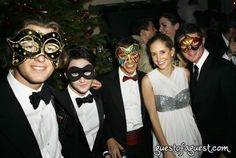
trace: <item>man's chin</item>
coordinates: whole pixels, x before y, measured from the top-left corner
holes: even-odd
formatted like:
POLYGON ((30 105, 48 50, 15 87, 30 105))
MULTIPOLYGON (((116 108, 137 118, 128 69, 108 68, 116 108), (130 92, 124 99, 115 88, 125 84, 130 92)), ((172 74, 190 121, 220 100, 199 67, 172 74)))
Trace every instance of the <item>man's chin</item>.
POLYGON ((33 84, 41 84, 45 82, 47 80, 44 78, 40 78, 36 79, 30 80, 30 83, 33 84))
POLYGON ((86 89, 82 89, 78 91, 79 93, 83 95, 87 93, 89 90, 87 87, 86 89))

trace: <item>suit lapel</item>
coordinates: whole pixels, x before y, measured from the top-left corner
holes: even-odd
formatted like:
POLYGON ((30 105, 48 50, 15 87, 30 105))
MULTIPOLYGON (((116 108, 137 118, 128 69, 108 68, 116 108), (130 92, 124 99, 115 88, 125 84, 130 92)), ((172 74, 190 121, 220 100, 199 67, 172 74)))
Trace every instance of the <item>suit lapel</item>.
POLYGON ((114 106, 115 104, 124 118, 125 116, 125 114, 123 101, 121 89, 120 82, 119 78, 118 69, 115 71, 114 72, 113 76, 111 76, 110 85, 114 85, 115 86, 110 86, 111 91, 113 91, 112 96, 112 100, 114 100, 114 106))
POLYGON ((19 152, 20 150, 24 156, 22 157, 31 157, 40 158, 41 156, 40 150, 35 137, 34 134, 21 106, 18 101, 15 97, 13 92, 7 80, 4 80, 5 84, 4 82, 1 87, 3 88, 0 90, 8 93, 1 93, 2 100, 1 100, 6 106, 1 107, 0 118, 0 125, 1 123, 0 131, 12 142, 19 152), (11 96, 11 99, 9 99, 9 96, 11 96), (24 145, 21 144, 23 143, 24 145))
MULTIPOLYGON (((75 124, 78 128, 81 134, 83 133, 83 136, 85 139, 82 140, 86 140, 86 136, 85 136, 82 125, 80 122, 77 114, 72 101, 68 91, 67 89, 65 90, 61 93, 58 96, 57 94, 57 99, 58 99, 61 105, 62 107, 63 105, 63 107, 72 118, 75 122, 75 124)), ((82 137, 82 135, 79 136, 82 137)))
POLYGON ((59 92, 54 93, 55 97, 56 97, 60 104, 71 117, 75 119, 76 118, 78 119, 74 106, 69 94, 68 90, 67 89, 63 91, 58 93, 59 92))
POLYGON ((103 108, 101 100, 101 98, 96 98, 98 97, 95 98, 97 110, 98 111, 99 123, 99 124, 100 129, 103 125, 104 115, 103 108))
POLYGON ((213 57, 210 53, 204 62, 204 64, 202 66, 201 71, 199 75, 199 81, 198 79, 199 83, 199 84, 203 82, 205 82, 206 79, 209 73, 208 73, 210 68, 211 62, 212 64, 213 57))
POLYGON ((99 121, 99 129, 97 133, 93 148, 93 151, 97 149, 98 148, 100 144, 99 144, 101 136, 102 128, 103 127, 104 115, 103 107, 101 97, 97 96, 95 96, 96 105, 98 113, 99 121))
POLYGON ((201 68, 201 69, 198 80, 196 82, 194 79, 192 70, 193 66, 192 63, 189 67, 190 73, 191 78, 190 79, 190 83, 191 95, 194 99, 196 96, 196 92, 200 90, 202 88, 202 84, 204 84, 206 82, 209 75, 209 70, 211 69, 210 66, 212 62, 213 58, 213 57, 210 53, 204 62, 201 68))

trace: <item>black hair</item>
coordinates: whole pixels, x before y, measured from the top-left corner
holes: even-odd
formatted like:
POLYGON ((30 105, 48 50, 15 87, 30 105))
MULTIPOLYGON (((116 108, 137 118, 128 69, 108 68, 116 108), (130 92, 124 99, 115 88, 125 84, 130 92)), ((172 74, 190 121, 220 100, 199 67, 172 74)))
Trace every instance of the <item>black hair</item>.
POLYGON ((180 23, 178 24, 182 25, 183 21, 177 12, 178 11, 165 11, 161 13, 160 16, 160 17, 164 17, 168 19, 171 23, 173 25, 177 23, 180 23))
POLYGON ((79 47, 72 48, 68 50, 68 60, 66 65, 66 69, 67 68, 69 64, 72 61, 70 60, 77 59, 84 59, 88 61, 95 67, 95 56, 92 51, 93 50, 91 50, 88 48, 84 46, 77 46, 79 47))
POLYGON ((191 23, 187 23, 183 24, 181 28, 177 31, 176 36, 176 40, 174 41, 178 42, 180 38, 183 38, 181 37, 188 35, 186 34, 190 34, 197 33, 200 38, 201 38, 205 35, 204 34, 199 26, 195 24, 191 23))
POLYGON ((231 28, 236 28, 236 15, 235 13, 231 13, 227 15, 226 15, 222 22, 221 23, 220 28, 222 33, 226 33, 230 31, 228 30, 231 28))
POLYGON ((132 24, 132 34, 135 35, 140 35, 141 30, 147 30, 150 22, 153 22, 153 19, 151 18, 138 18, 140 19, 136 19, 132 24))
POLYGON ((125 38, 121 38, 116 44, 116 48, 121 47, 125 47, 129 46, 133 44, 138 44, 140 43, 136 40, 130 37, 123 37, 125 38))

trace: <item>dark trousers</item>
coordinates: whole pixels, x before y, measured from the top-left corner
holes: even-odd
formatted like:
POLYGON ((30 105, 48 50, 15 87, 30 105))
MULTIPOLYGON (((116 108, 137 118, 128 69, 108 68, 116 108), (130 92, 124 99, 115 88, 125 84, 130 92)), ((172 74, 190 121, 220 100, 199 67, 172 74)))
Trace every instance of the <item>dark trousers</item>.
POLYGON ((141 144, 131 146, 127 146, 126 153, 127 158, 152 158, 153 156, 153 152, 150 152, 150 149, 148 149, 146 144, 143 143, 141 144))

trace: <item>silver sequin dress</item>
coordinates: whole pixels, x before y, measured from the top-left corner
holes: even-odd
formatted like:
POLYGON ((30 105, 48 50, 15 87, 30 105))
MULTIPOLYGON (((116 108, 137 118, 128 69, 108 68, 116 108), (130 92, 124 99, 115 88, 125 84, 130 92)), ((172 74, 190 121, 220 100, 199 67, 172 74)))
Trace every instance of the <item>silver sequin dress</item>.
MULTIPOLYGON (((190 96, 187 77, 183 68, 179 67, 175 67, 170 77, 169 78, 160 73, 156 68, 147 74, 151 83, 153 88, 156 106, 162 129, 167 140, 169 145, 165 150, 173 150, 178 158, 199 158, 202 152, 196 152, 201 148, 202 142, 201 137, 193 116, 192 110, 190 104, 190 96)), ((158 156, 164 148, 159 147, 157 139, 153 133, 154 149, 154 153, 155 157, 163 157, 162 154, 158 156)))

